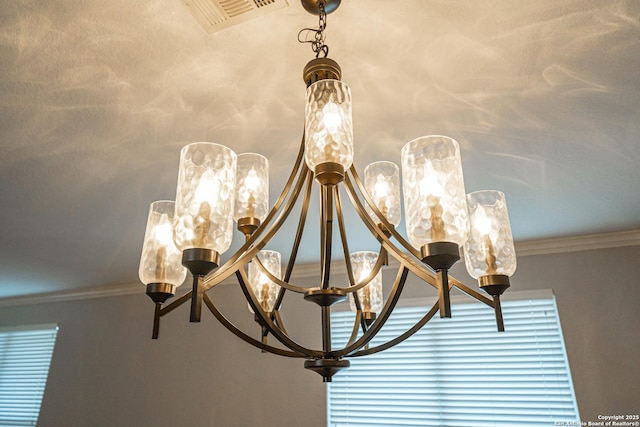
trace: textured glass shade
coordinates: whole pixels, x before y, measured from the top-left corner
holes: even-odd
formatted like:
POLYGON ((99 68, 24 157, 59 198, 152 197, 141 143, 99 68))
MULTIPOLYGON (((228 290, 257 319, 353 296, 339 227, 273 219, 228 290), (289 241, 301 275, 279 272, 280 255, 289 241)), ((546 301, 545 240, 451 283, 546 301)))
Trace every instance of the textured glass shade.
POLYGON ((236 182, 235 195, 234 220, 237 221, 242 218, 256 218, 263 222, 268 213, 269 193, 269 164, 268 159, 261 155, 254 153, 244 153, 237 156, 236 182))
POLYGON ((405 145, 402 150, 402 173, 407 235, 413 247, 419 248, 428 243, 444 241, 453 242, 462 247, 468 236, 468 217, 459 147, 455 140, 444 136, 428 136, 413 140, 405 145))
MULTIPOLYGON (((382 275, 380 270, 373 279, 364 287, 356 291, 363 312, 373 312, 378 313, 382 309, 383 301, 382 275)), ((376 252, 363 251, 350 254, 350 258, 353 269, 354 278, 357 283, 366 279, 373 269, 377 261, 378 255, 376 252)), ((354 294, 352 291, 349 295, 350 308, 353 312, 357 311, 354 299, 354 294)))
MULTIPOLYGON (((268 312, 272 312, 276 301, 280 286, 271 280, 260 270, 255 261, 248 264, 248 276, 250 288, 260 303, 264 311, 268 312)), ((263 266, 274 276, 281 280, 281 255, 278 251, 262 250, 257 255, 263 266)), ((252 313, 253 311, 250 306, 249 309, 252 313)))
POLYGON ((182 284, 188 271, 181 265, 181 253, 176 247, 173 240, 173 222, 175 205, 173 201, 155 201, 150 207, 139 268, 139 277, 142 282, 147 285, 154 283, 163 283, 178 286, 182 284))
MULTIPOLYGON (((373 200, 376 206, 390 223, 396 226, 400 224, 401 219, 400 196, 400 179, 398 166, 394 163, 386 161, 380 161, 369 164, 364 171, 364 183, 366 191, 373 200)), ((372 210, 366 205, 366 210, 374 221, 380 222, 372 210)))
POLYGON ((232 239, 236 161, 236 154, 228 148, 214 143, 200 142, 187 145, 182 149, 181 153, 176 198, 176 210, 174 226, 174 239, 177 247, 181 250, 189 248, 202 248, 209 249, 222 253, 228 249, 232 239))
POLYGON ((476 279, 483 276, 492 275, 504 275, 511 276, 516 270, 516 257, 505 197, 503 193, 498 191, 479 191, 467 194, 467 200, 469 207, 470 233, 469 238, 464 247, 465 263, 469 274, 476 279))
POLYGON ((305 159, 308 167, 313 171, 318 164, 329 162, 341 164, 346 171, 353 163, 353 137, 351 95, 349 87, 343 82, 336 80, 320 80, 307 87, 305 134, 305 159))

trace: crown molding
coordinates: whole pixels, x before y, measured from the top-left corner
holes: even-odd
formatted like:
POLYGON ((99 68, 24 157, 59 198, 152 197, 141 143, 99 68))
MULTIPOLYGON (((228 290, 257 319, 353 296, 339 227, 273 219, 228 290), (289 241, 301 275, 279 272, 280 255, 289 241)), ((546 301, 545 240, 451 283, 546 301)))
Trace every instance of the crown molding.
MULTIPOLYGON (((541 240, 516 242, 515 246, 518 257, 553 254, 631 246, 640 246, 640 230, 632 230, 630 231, 588 235, 573 237, 541 240)), ((0 307, 62 302, 87 299, 139 294, 144 294, 144 287, 139 283, 109 286, 82 288, 64 291, 6 298, 0 298, 0 307)), ((292 279, 297 280, 317 277, 319 273, 317 264, 303 264, 296 266, 292 279)), ((346 274, 346 268, 343 262, 332 263, 332 272, 339 275, 346 274)), ((225 280, 222 284, 234 283, 233 277, 225 280)), ((180 287, 187 290, 188 286, 184 285, 180 287)))
POLYGON ((0 298, 0 307, 27 305, 45 303, 51 303, 107 297, 138 294, 144 293, 144 286, 139 283, 134 284, 123 284, 111 286, 107 286, 80 288, 76 289, 14 297, 4 298, 0 298))
POLYGON ((628 231, 598 234, 585 235, 573 237, 539 240, 532 241, 516 242, 515 245, 516 252, 518 257, 537 255, 546 255, 551 254, 603 249, 631 246, 640 246, 640 230, 631 230, 628 231))

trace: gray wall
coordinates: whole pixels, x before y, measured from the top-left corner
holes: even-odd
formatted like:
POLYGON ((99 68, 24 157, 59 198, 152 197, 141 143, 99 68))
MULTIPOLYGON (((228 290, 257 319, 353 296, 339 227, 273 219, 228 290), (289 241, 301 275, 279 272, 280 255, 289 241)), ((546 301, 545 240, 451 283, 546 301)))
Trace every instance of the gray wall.
MULTIPOLYGON (((186 305, 163 318, 159 340, 150 340, 153 307, 141 287, 141 295, 125 296, 1 308, 0 325, 12 325, 57 322, 60 328, 40 417, 40 426, 52 427, 199 426, 325 426, 325 389, 318 375, 303 369, 301 360, 282 358, 262 353, 243 343, 225 330, 210 316, 203 316, 202 324, 189 324, 186 305)), ((539 256, 520 257, 517 273, 512 280, 512 290, 553 289, 556 296, 582 420, 596 420, 599 414, 637 414, 640 410, 638 398, 640 340, 637 331, 640 318, 640 246, 539 256)), ((287 321, 299 329, 291 333, 318 336, 315 326, 319 314, 316 308, 287 301, 287 321), (298 320, 308 313, 313 317, 313 330, 306 330, 298 320)), ((213 298, 236 304, 228 315, 249 328, 256 328, 233 286, 217 287, 213 298)), ((458 267, 456 277, 465 278, 458 267)))

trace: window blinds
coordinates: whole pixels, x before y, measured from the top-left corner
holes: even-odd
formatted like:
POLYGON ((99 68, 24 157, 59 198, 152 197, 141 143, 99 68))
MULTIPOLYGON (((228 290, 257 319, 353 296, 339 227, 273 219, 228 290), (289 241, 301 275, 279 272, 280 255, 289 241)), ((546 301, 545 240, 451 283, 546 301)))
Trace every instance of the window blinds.
MULTIPOLYGON (((387 351, 369 356, 350 359, 351 367, 337 374, 328 386, 328 427, 357 426, 509 426, 553 426, 554 422, 579 421, 555 300, 551 298, 502 302, 506 332, 497 333, 493 312, 484 305, 475 303, 453 305, 451 319, 435 318, 410 339, 387 351)), ((373 343, 387 341, 412 326, 426 312, 424 307, 403 307, 396 310, 373 343)), ((353 314, 348 312, 332 313, 335 345, 344 344, 351 333, 353 314)))
POLYGON ((0 328, 0 426, 6 427, 23 426, 36 426, 43 396, 58 328, 57 325, 38 325, 36 326, 4 328, 0 328))

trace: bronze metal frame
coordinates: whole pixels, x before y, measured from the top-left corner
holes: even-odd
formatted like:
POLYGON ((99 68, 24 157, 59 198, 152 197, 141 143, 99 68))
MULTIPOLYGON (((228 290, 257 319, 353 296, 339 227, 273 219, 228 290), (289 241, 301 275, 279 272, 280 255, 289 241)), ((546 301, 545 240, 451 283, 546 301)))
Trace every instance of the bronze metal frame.
MULTIPOLYGON (((449 293, 453 287, 495 310, 498 331, 504 330, 500 301, 500 296, 509 286, 509 277, 496 275, 480 278, 480 287, 493 298, 489 298, 448 275, 448 270, 459 258, 458 245, 450 242, 432 243, 418 250, 410 245, 386 219, 366 192, 354 166, 346 171, 337 163, 320 164, 313 173, 306 165, 304 159, 305 138, 304 134, 290 175, 280 195, 264 221, 246 217, 239 221, 238 228, 246 237, 245 243, 220 266, 220 256, 214 251, 196 248, 184 250, 183 263, 193 275, 193 289, 168 304, 163 304, 175 293, 175 287, 159 284, 149 284, 146 291, 155 303, 153 330, 152 338, 156 339, 159 333, 160 319, 188 301, 191 301, 190 321, 200 322, 202 303, 219 322, 240 339, 265 352, 287 357, 306 359, 304 367, 320 374, 325 382, 329 382, 335 373, 349 366, 347 358, 364 356, 382 351, 394 346, 412 336, 439 312, 442 317, 451 317, 449 293), (438 290, 438 302, 412 327, 388 342, 372 347, 368 345, 382 328, 395 308, 410 272, 438 290), (305 226, 314 181, 320 184, 321 205, 319 227, 321 242, 320 282, 314 286, 303 286, 292 283, 291 277, 305 226), (349 249, 340 190, 340 183, 361 220, 380 244, 378 260, 370 274, 363 280, 356 282, 349 256, 349 249), (321 312, 322 349, 306 348, 289 335, 280 314, 283 299, 287 291, 303 295, 304 299, 317 303, 321 312), (259 326, 259 340, 252 337, 233 324, 215 305, 207 292, 234 274, 259 326), (297 203, 301 204, 297 227, 284 276, 281 280, 269 272, 256 256, 274 237, 288 219, 297 203), (368 284, 388 262, 389 255, 399 263, 392 289, 380 313, 363 312, 357 291, 368 284), (332 349, 330 307, 345 297, 352 292, 357 310, 351 336, 346 344, 338 349, 332 349), (259 269, 280 287, 273 311, 266 312, 249 286, 245 266, 253 261, 259 269), (332 286, 331 267, 334 215, 337 223, 349 285, 340 287, 332 286), (366 203, 378 218, 375 222, 365 209, 366 203), (277 341, 276 346, 267 342, 269 336, 277 341)), ((327 78, 340 78, 340 66, 326 57, 310 61, 303 75, 306 82, 327 78)), ((303 5, 317 11, 318 3, 322 1, 327 13, 338 7, 340 0, 303 0, 303 5)))
POLYGON ((418 250, 411 246, 384 217, 365 191, 361 180, 353 166, 344 175, 344 189, 356 213, 380 244, 378 260, 372 272, 362 281, 356 282, 350 260, 342 199, 338 185, 320 185, 321 203, 321 281, 315 286, 300 286, 290 281, 306 222, 313 184, 316 180, 304 162, 304 135, 294 167, 281 194, 266 218, 247 238, 243 246, 219 267, 217 254, 199 250, 187 250, 182 258, 194 275, 194 288, 169 304, 163 305, 164 301, 155 303, 153 338, 158 338, 160 318, 188 301, 192 302, 192 321, 199 321, 201 303, 234 335, 264 352, 289 357, 306 359, 305 367, 319 373, 325 382, 331 381, 331 376, 349 365, 345 358, 364 356, 386 350, 412 336, 438 312, 445 315, 450 288, 455 288, 494 309, 499 330, 504 330, 499 296, 508 286, 508 276, 488 276, 480 281, 482 288, 494 298, 489 298, 445 273, 457 258, 457 244, 436 245, 418 250), (381 329, 395 308, 410 272, 439 291, 439 301, 412 327, 392 340, 374 347, 369 347, 369 343, 381 329), (287 291, 300 294, 319 305, 321 311, 322 349, 308 348, 297 343, 287 332, 280 313, 283 298, 287 291), (207 293, 234 273, 260 327, 260 339, 256 339, 239 329, 220 312, 207 293), (281 280, 273 276, 262 264, 256 256, 277 233, 290 216, 297 203, 301 203, 298 224, 285 274, 281 280), (400 264, 388 298, 379 314, 375 316, 363 312, 356 291, 367 285, 382 268, 389 255, 400 264), (348 293, 354 293, 357 312, 351 337, 341 349, 331 349, 330 305, 345 298, 348 293), (273 311, 266 313, 249 287, 245 267, 250 262, 255 262, 259 269, 281 287, 273 311), (331 253, 334 215, 336 219, 347 273, 348 287, 331 287, 331 253), (365 202, 379 219, 375 222, 364 209, 365 202), (280 344, 276 346, 267 342, 267 336, 271 336, 280 344))

